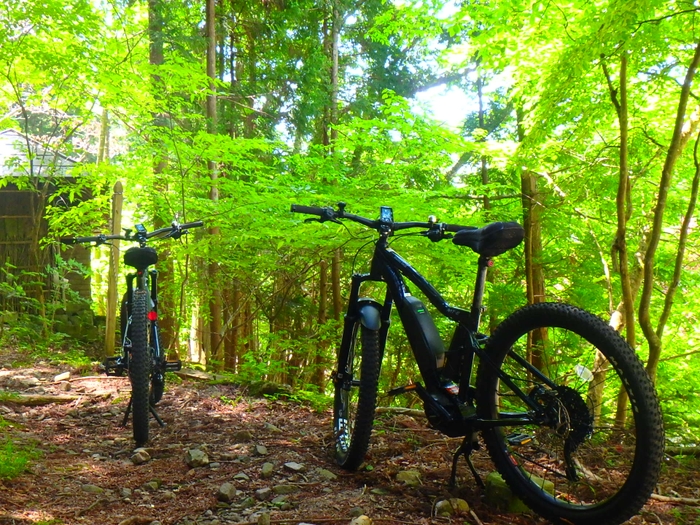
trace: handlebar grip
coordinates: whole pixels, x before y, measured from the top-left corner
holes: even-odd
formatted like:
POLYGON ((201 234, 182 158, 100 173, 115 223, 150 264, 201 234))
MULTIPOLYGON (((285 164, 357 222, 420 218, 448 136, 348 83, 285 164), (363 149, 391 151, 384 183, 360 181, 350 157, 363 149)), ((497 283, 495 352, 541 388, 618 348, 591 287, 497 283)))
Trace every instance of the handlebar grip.
POLYGON ((75 244, 79 242, 76 238, 72 237, 62 237, 64 238, 60 238, 59 241, 64 244, 71 245, 75 244))
POLYGON ((180 227, 182 229, 187 229, 192 228, 201 227, 205 224, 204 223, 203 221, 196 221, 191 223, 181 224, 180 227))
POLYGON ((75 244, 84 243, 97 242, 101 240, 101 237, 97 236, 93 236, 89 237, 85 237, 65 238, 60 240, 66 244, 75 244))
POLYGON ((320 207, 314 206, 308 206, 292 204, 291 208, 291 212, 307 214, 321 216, 321 217, 327 214, 327 208, 320 207))

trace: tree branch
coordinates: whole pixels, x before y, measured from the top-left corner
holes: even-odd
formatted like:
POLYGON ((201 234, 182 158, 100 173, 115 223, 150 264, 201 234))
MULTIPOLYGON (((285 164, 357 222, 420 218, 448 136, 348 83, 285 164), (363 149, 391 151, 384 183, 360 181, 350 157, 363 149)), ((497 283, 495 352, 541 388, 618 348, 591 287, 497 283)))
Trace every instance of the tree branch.
POLYGON ((646 20, 642 21, 637 24, 637 29, 639 29, 642 25, 647 24, 656 24, 662 21, 686 14, 691 13, 696 13, 700 11, 700 8, 693 8, 695 9, 690 9, 678 11, 658 18, 646 20))
POLYGON ((650 318, 650 306, 654 283, 654 269, 655 255, 663 229, 663 216, 665 210, 673 172, 677 160, 682 150, 684 142, 687 138, 683 131, 691 85, 700 61, 700 42, 698 42, 692 59, 687 71, 680 95, 673 134, 662 172, 656 206, 654 210, 653 223, 644 259, 644 278, 642 294, 640 302, 638 319, 649 345, 649 359, 647 363, 647 370, 650 376, 654 381, 660 353, 660 338, 652 326, 650 318))
POLYGON ((500 195, 495 196, 473 195, 434 195, 427 198, 432 199, 448 199, 467 200, 471 200, 482 201, 488 198, 489 201, 493 201, 511 199, 522 199, 522 193, 516 193, 518 194, 500 195))
POLYGON ((656 332, 657 337, 661 338, 666 323, 670 315, 673 304, 674 296, 679 284, 683 268, 683 263, 689 229, 693 217, 698 195, 698 188, 700 184, 700 162, 698 159, 698 148, 700 141, 700 133, 696 139, 693 153, 694 157, 695 172, 692 183, 690 199, 689 200, 687 210, 682 223, 676 256, 674 270, 672 280, 666 293, 663 310, 657 325, 656 332))

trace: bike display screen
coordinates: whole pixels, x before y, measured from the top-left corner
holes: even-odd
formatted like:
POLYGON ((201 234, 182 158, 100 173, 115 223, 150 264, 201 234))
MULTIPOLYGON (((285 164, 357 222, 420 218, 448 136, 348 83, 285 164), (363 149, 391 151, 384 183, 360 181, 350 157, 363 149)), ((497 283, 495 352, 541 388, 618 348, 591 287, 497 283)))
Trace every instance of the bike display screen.
POLYGON ((382 222, 389 223, 393 222, 393 211, 391 207, 383 206, 380 209, 380 221, 382 222))

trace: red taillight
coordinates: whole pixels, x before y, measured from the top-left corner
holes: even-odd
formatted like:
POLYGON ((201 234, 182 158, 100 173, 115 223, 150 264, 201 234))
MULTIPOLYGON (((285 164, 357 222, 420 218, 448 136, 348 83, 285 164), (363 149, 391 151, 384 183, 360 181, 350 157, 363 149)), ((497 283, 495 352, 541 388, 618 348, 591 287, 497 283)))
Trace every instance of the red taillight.
POLYGON ((148 314, 148 319, 151 321, 156 321, 157 319, 157 312, 155 311, 150 311, 148 314))

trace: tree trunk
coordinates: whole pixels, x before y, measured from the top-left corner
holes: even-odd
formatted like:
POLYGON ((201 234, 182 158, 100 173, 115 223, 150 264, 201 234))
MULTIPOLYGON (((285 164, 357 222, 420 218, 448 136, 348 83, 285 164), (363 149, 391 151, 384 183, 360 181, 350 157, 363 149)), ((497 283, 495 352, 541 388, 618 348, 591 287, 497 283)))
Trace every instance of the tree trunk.
MULTIPOLYGON (((620 64, 620 72, 619 89, 615 89, 605 63, 602 61, 602 68, 608 85, 610 97, 617 114, 620 130, 619 166, 618 175, 618 189, 616 199, 617 230, 612 249, 612 265, 619 269, 622 292, 622 306, 615 312, 623 316, 617 321, 619 328, 625 327, 627 342, 633 350, 636 346, 634 307, 634 293, 630 277, 629 254, 627 244, 627 222, 629 218, 630 186, 628 162, 628 138, 629 134, 627 84, 627 53, 623 51, 620 64)), ((597 352, 589 396, 596 407, 602 405, 603 390, 607 366, 607 360, 601 353, 597 352)), ((627 402, 626 391, 622 387, 618 393, 615 423, 616 427, 623 428, 626 420, 627 402)), ((600 415, 595 413, 596 418, 600 415)))
POLYGON ((228 295, 229 313, 229 323, 230 327, 227 331, 225 342, 225 361, 227 370, 235 373, 238 368, 238 359, 241 336, 241 302, 242 296, 238 284, 234 281, 231 285, 231 289, 228 295))
POLYGON ((674 296, 680 282, 683 266, 684 257, 689 229, 692 223, 698 195, 698 187, 700 183, 700 162, 698 158, 698 147, 700 140, 700 134, 695 140, 694 153, 694 158, 695 172, 691 188, 691 193, 686 212, 683 219, 681 227, 672 280, 666 292, 664 307, 657 326, 656 332, 658 337, 661 338, 672 308, 674 296))
POLYGON ((318 387, 320 392, 323 392, 325 387, 325 368, 324 364, 325 360, 325 350, 327 345, 325 339, 323 327, 326 323, 327 319, 327 306, 328 264, 324 259, 319 262, 319 288, 318 311, 318 323, 320 336, 316 345, 313 366, 312 384, 318 387))
POLYGON ((329 77, 328 105, 323 110, 323 117, 321 121, 320 131, 321 141, 323 145, 329 147, 328 151, 330 154, 333 150, 333 143, 337 138, 337 129, 335 128, 338 118, 338 102, 339 82, 338 78, 339 66, 339 52, 340 28, 342 21, 336 0, 331 0, 330 12, 325 15, 322 30, 324 52, 331 66, 328 71, 329 77))
MULTIPOLYGON (((160 340, 161 346, 170 353, 170 359, 177 359, 179 351, 179 332, 180 322, 176 312, 178 312, 176 294, 168 284, 173 274, 173 268, 167 247, 163 246, 160 251, 160 259, 165 262, 159 266, 159 312, 160 340)), ((149 10, 149 64, 154 67, 150 80, 154 99, 159 100, 163 89, 157 67, 164 63, 163 31, 164 21, 163 13, 164 5, 161 0, 149 0, 148 4, 149 10)), ((164 176, 167 166, 164 155, 155 154, 153 165, 156 198, 167 193, 168 188, 167 181, 164 176)), ((153 228, 165 227, 165 222, 158 212, 161 203, 157 202, 153 214, 153 228)), ((156 126, 163 125, 157 111, 151 116, 156 126)), ((161 147, 154 141, 154 148, 161 147)))
MULTIPOLYGON (((523 215, 524 246, 527 304, 535 304, 546 300, 544 273, 542 265, 541 215, 543 207, 535 173, 525 169, 521 174, 521 187, 523 215)), ((542 328, 533 333, 528 339, 528 356, 531 363, 540 370, 545 366, 542 350, 543 343, 547 338, 546 329, 542 328)), ((518 122, 518 138, 521 143, 526 137, 522 126, 523 114, 519 108, 516 113, 518 122)))
POLYGON ((620 83, 619 90, 614 88, 611 78, 604 62, 602 67, 609 87, 610 96, 617 113, 620 130, 619 166, 618 187, 616 202, 617 229, 612 251, 613 255, 613 265, 618 268, 621 277, 622 295, 622 308, 618 311, 624 314, 624 321, 619 325, 625 327, 628 343, 634 348, 636 344, 634 308, 634 297, 630 277, 629 254, 627 244, 627 223, 630 213, 628 206, 630 199, 630 191, 628 161, 628 110, 627 87, 627 55, 623 53, 620 66, 620 83), (617 95, 619 91, 619 100, 617 95))
POLYGON ((97 164, 101 164, 109 161, 109 121, 108 110, 103 108, 102 112, 99 144, 98 149, 98 155, 97 164))
POLYGON ((336 142, 338 134, 337 126, 338 122, 338 104, 339 82, 339 44, 340 26, 342 21, 338 7, 338 0, 333 0, 332 4, 331 51, 331 95, 330 118, 331 133, 330 134, 330 140, 333 145, 336 142))
POLYGON ((250 300, 245 303, 244 315, 245 329, 246 336, 244 344, 245 351, 248 353, 255 352, 258 347, 257 335, 255 329, 255 319, 252 313, 250 300))
POLYGON ((650 377, 655 380, 657 368, 660 357, 662 345, 661 336, 663 332, 662 326, 658 332, 653 328, 650 316, 650 307, 654 284, 654 272, 655 254, 659 244, 664 225, 663 219, 674 168, 683 147, 684 139, 687 141, 687 133, 684 137, 684 127, 688 102, 693 79, 700 61, 700 43, 698 43, 681 89, 673 135, 668 150, 662 172, 656 206, 654 210, 653 225, 648 237, 647 249, 644 256, 643 285, 639 309, 639 321, 649 346, 649 357, 646 368, 650 377))
MULTIPOLYGON (((216 83, 216 14, 215 10, 216 4, 215 0, 206 0, 206 16, 207 58, 206 64, 207 74, 209 80, 209 92, 206 99, 206 105, 207 129, 209 134, 217 134, 216 83)), ((209 330, 210 336, 210 345, 213 359, 217 368, 221 370, 224 366, 224 348, 222 344, 222 304, 220 288, 217 284, 218 280, 218 264, 212 260, 209 265, 209 274, 210 298, 209 304, 210 316, 209 330)), ((218 175, 218 168, 214 160, 209 160, 207 164, 210 178, 212 182, 209 197, 212 202, 219 202, 219 191, 217 183, 218 175)), ((212 236, 219 236, 220 232, 217 225, 208 230, 212 236)))
MULTIPOLYGON (((116 322, 119 300, 117 290, 119 270, 119 249, 120 241, 117 239, 111 242, 108 272, 108 281, 107 302, 105 314, 106 318, 105 340, 104 351, 102 358, 113 355, 115 346, 116 322)), ((119 234, 121 231, 121 224, 123 196, 123 188, 121 182, 117 181, 114 186, 112 204, 112 219, 111 223, 112 234, 119 234)))

